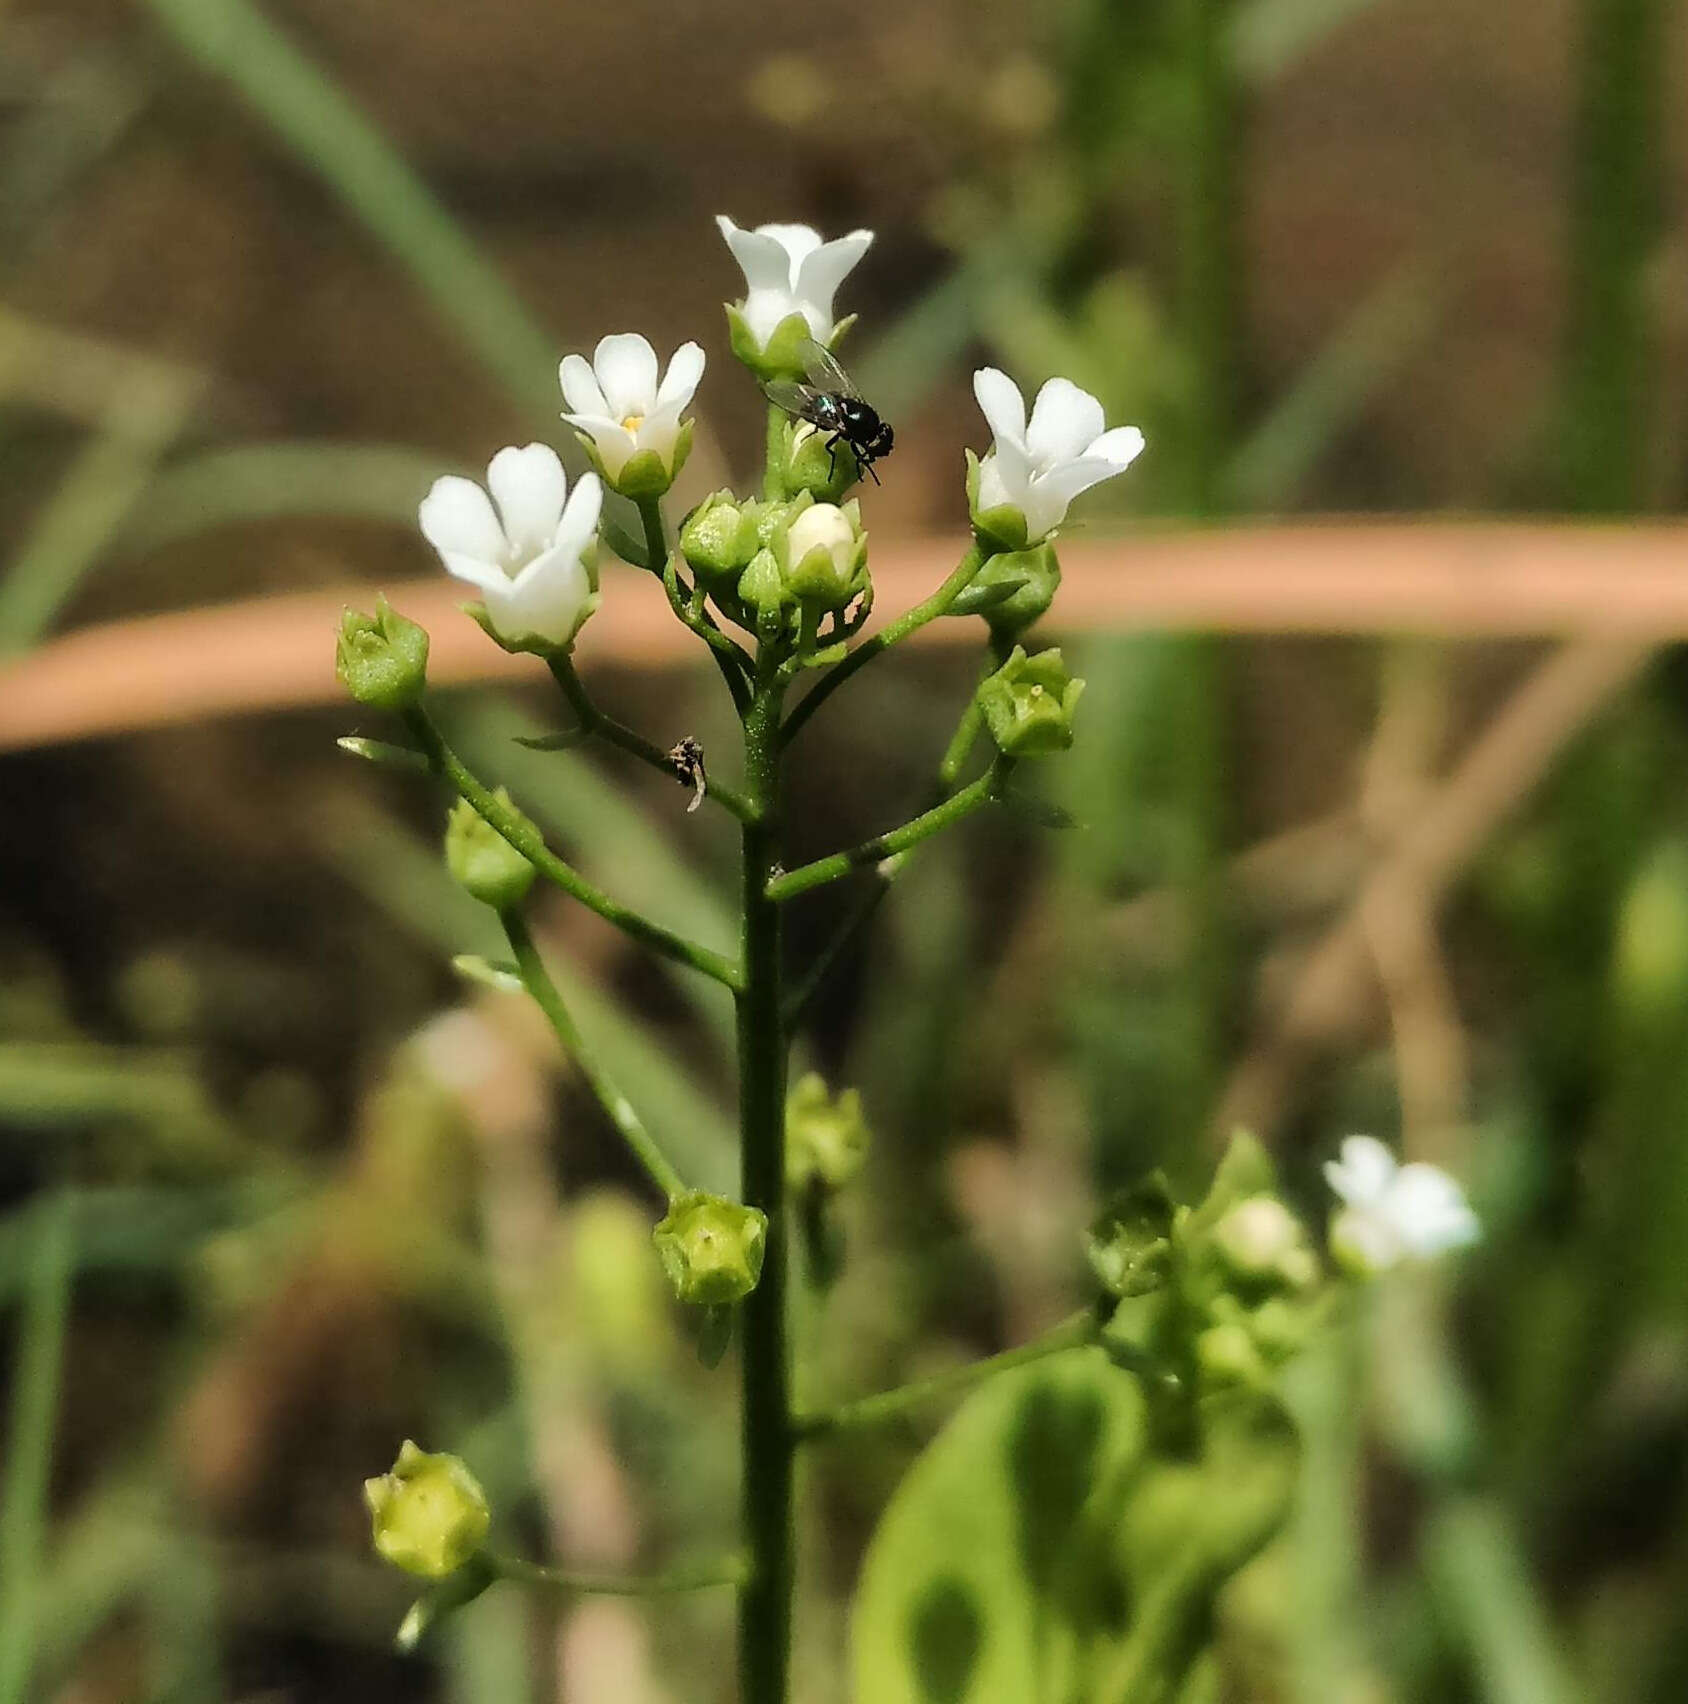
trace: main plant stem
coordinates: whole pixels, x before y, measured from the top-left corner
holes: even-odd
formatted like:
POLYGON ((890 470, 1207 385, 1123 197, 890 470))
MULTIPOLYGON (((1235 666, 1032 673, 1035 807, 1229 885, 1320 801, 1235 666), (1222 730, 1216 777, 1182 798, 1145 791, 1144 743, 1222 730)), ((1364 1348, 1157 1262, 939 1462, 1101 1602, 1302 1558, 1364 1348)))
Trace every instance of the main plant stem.
POLYGON ((778 863, 780 828, 780 723, 783 691, 774 670, 759 680, 745 718, 745 781, 755 818, 743 827, 743 985, 737 996, 743 1200, 768 1215, 768 1233, 762 1277, 742 1308, 742 1455, 744 1538, 749 1571, 740 1599, 739 1642, 740 1704, 786 1704, 794 1572, 792 1494, 795 1431, 791 1414, 787 1324, 787 1233, 784 1208, 784 1119, 786 1052, 782 1014, 780 908, 766 893, 778 863))

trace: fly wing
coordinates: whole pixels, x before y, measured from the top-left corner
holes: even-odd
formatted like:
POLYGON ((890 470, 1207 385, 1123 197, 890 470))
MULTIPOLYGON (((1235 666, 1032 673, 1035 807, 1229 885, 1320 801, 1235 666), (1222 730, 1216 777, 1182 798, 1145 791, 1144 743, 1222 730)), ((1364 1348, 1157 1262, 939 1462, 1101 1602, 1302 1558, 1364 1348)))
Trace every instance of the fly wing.
POLYGON ((855 383, 837 360, 825 346, 810 337, 801 348, 811 384, 818 390, 859 399, 861 394, 855 383))
POLYGON ((790 414, 813 422, 815 405, 818 395, 817 391, 809 386, 782 380, 772 380, 762 382, 761 388, 770 401, 790 414))

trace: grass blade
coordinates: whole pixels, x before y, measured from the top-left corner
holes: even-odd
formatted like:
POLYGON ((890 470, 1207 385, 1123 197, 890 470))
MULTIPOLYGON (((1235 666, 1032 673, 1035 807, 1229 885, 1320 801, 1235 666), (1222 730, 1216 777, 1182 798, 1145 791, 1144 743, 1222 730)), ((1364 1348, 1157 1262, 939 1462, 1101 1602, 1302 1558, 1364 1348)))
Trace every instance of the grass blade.
POLYGON ((24 1704, 34 1659, 35 1593, 41 1567, 47 1495, 71 1285, 73 1243, 69 1195, 60 1193, 46 1200, 38 1211, 33 1272, 20 1327, 14 1373, 3 1504, 0 1508, 0 1704, 24 1704))

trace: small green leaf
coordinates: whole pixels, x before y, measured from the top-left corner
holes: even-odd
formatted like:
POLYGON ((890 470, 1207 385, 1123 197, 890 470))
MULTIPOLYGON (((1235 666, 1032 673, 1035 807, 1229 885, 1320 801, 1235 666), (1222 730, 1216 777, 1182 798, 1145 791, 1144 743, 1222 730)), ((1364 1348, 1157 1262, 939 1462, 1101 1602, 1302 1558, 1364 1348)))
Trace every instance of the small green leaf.
POLYGON ((521 992, 524 986, 515 965, 508 962, 493 961, 477 954, 461 954, 452 959, 452 968, 465 979, 502 992, 521 992))
POLYGON ((429 767, 426 757, 414 749, 376 740, 353 736, 345 736, 336 740, 337 747, 349 754, 377 764, 398 769, 426 773, 429 767))
POLYGON ((515 736, 515 743, 535 752, 553 752, 570 750, 584 743, 590 736, 590 731, 582 725, 552 733, 535 736, 515 736))

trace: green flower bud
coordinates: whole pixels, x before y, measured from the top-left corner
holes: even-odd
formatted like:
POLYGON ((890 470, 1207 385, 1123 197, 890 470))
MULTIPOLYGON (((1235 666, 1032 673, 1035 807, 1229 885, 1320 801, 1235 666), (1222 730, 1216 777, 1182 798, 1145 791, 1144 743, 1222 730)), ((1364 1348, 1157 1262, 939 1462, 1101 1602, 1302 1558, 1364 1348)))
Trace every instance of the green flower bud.
POLYGON ((383 596, 378 596, 373 616, 348 608, 343 613, 337 642, 336 671, 339 680, 360 704, 398 711, 416 704, 425 686, 429 641, 426 631, 392 609, 383 596))
POLYGON ((1156 1173, 1114 1199, 1088 1229, 1085 1252, 1096 1277, 1109 1294, 1122 1299, 1147 1295, 1167 1284, 1175 1257, 1172 1242, 1175 1208, 1163 1175, 1156 1173))
POLYGON ((865 1161, 870 1136, 862 1115, 859 1090, 849 1089, 832 1099, 820 1074, 810 1072, 800 1079, 788 1095, 786 1111, 786 1164, 788 1181, 795 1192, 814 1186, 828 1194, 844 1188, 858 1175, 865 1161))
POLYGON ((1318 1265, 1301 1224, 1276 1197, 1258 1194, 1231 1207, 1213 1230, 1212 1243, 1233 1274, 1244 1279, 1277 1281, 1297 1290, 1310 1286, 1318 1276, 1318 1265))
POLYGON ((977 700, 993 739, 1004 755, 1018 757, 1040 756, 1070 748, 1073 738, 1072 718, 1084 683, 1068 676, 1059 649, 1048 649, 1031 658, 1017 645, 1006 664, 978 687, 977 700))
POLYGON ((829 503, 815 503, 802 509, 788 524, 785 543, 788 564, 785 577, 789 592, 808 610, 824 613, 843 609, 867 588, 866 535, 860 526, 859 507, 853 500, 841 508, 829 503))
POLYGON ((807 490, 818 503, 836 503, 861 477, 859 460, 848 443, 841 440, 829 445, 828 436, 807 421, 791 421, 784 428, 782 452, 776 466, 776 474, 784 490, 791 495, 807 490))
POLYGON ((782 611, 793 601, 777 554, 771 547, 760 548, 741 576, 738 585, 738 596, 755 611, 759 625, 777 624, 782 611))
POLYGON ((759 513, 763 505, 752 503, 741 504, 730 490, 722 490, 705 499, 685 520, 679 534, 679 548, 689 567, 706 581, 737 577, 747 568, 763 542, 758 533, 759 513))
POLYGON ((989 554, 1022 552, 1028 547, 1028 533, 1026 517, 1023 511, 1014 505, 1003 504, 980 510, 980 460, 970 449, 965 452, 967 465, 966 487, 970 517, 975 535, 980 545, 989 554))
MULTIPOLYGON (((528 860, 490 824, 486 822, 467 800, 459 800, 450 811, 445 839, 445 854, 448 868, 454 879, 479 901, 498 909, 507 909, 521 903, 536 874, 528 860)), ((506 791, 500 787, 495 795, 502 804, 513 806, 506 791)))
POLYGON ((1271 1384, 1271 1370, 1245 1326, 1236 1321, 1211 1326, 1199 1335, 1195 1345, 1198 1364, 1205 1379, 1215 1385, 1240 1385, 1259 1391, 1267 1390, 1271 1384))
POLYGON ((490 1511, 482 1488, 462 1460, 451 1454, 429 1454, 406 1440, 390 1473, 365 1481, 365 1499, 372 1516, 374 1549, 386 1560, 411 1574, 440 1580, 466 1564, 478 1551, 490 1527, 490 1511))
POLYGON ((994 635, 1004 639, 1016 638, 1046 613, 1060 584, 1061 572, 1053 546, 1047 542, 1028 550, 992 554, 950 608, 949 615, 981 615, 994 635))
POLYGON ((740 1301, 755 1288, 761 1273, 766 1244, 767 1220, 763 1212, 706 1192, 690 1190, 676 1197, 652 1234, 659 1256, 677 1297, 684 1302, 718 1307, 740 1301))

